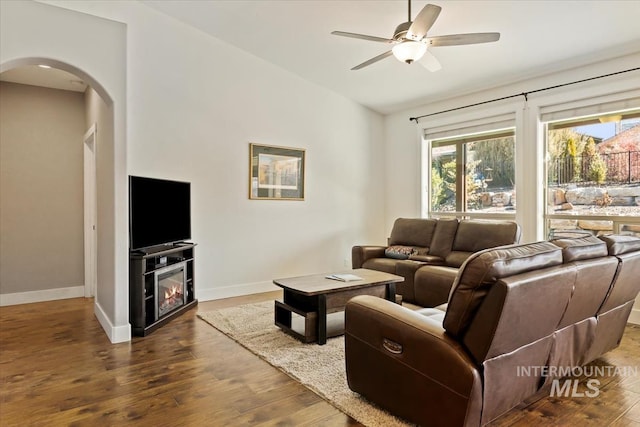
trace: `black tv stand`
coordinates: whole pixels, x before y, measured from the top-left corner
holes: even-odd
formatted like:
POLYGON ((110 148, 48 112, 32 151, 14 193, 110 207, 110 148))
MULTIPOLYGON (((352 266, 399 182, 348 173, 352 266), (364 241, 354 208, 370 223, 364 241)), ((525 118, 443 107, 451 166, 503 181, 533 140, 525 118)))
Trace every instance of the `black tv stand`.
POLYGON ((129 290, 130 320, 133 335, 140 336, 145 336, 197 305, 198 301, 195 297, 194 268, 194 253, 195 243, 187 242, 181 242, 169 245, 156 246, 130 252, 129 290), (170 270, 171 265, 177 268, 184 266, 185 273, 184 294, 184 304, 168 313, 158 318, 156 305, 157 305, 156 285, 157 273, 166 270, 170 270))

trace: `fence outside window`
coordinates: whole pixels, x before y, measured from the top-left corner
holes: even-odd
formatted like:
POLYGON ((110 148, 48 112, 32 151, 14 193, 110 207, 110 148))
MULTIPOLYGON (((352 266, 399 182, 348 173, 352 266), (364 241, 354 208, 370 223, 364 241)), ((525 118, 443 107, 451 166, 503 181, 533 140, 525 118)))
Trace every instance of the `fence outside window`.
POLYGON ((549 164, 549 185, 561 185, 570 183, 579 185, 606 184, 627 184, 640 183, 640 151, 626 151, 628 152, 604 153, 600 153, 598 156, 604 166, 602 180, 594 179, 594 168, 598 160, 596 156, 583 155, 552 158, 549 164))

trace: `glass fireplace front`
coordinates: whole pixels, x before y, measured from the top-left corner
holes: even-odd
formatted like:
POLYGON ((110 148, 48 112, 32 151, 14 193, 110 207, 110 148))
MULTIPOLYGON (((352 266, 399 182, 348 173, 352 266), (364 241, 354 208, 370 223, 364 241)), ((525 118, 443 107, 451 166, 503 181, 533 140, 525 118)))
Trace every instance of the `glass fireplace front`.
POLYGON ((179 263, 170 265, 155 272, 155 319, 157 320, 176 309, 182 306, 186 303, 186 262, 179 263))

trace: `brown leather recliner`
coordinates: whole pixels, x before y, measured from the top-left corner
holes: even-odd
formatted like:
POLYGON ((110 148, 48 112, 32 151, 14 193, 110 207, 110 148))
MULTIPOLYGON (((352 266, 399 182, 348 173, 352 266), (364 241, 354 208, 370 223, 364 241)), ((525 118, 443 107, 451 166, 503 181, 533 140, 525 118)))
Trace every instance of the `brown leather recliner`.
POLYGON ((459 268, 468 257, 475 252, 486 249, 519 242, 521 231, 517 223, 513 221, 440 219, 408 218, 398 218, 394 223, 387 246, 353 246, 352 251, 352 267, 372 269, 399 275, 406 279, 396 288, 404 301, 413 303, 426 307, 434 307, 445 303, 459 268))
POLYGON ((610 236, 600 239, 592 237, 517 245, 486 250, 474 254, 462 265, 456 278, 445 310, 425 309, 414 311, 376 297, 360 296, 352 299, 346 306, 345 342, 347 376, 350 388, 394 414, 417 424, 433 426, 476 426, 486 424, 534 394, 552 379, 543 376, 544 369, 531 369, 529 375, 518 375, 528 367, 575 367, 591 361, 619 344, 640 285, 640 239, 627 236, 610 236))

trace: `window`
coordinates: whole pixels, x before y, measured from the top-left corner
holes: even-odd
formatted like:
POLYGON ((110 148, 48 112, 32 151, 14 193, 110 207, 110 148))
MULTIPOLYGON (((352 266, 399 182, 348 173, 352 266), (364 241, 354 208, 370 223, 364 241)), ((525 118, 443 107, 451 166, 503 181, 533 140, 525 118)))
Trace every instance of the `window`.
POLYGON ((546 222, 547 232, 550 237, 558 235, 597 235, 615 233, 640 234, 640 110, 632 110, 546 123, 547 161, 546 222))
POLYGON ((515 139, 513 129, 503 131, 455 138, 435 140, 431 141, 430 157, 431 165, 429 209, 430 214, 453 212, 478 213, 514 213, 516 204, 515 179, 515 139))

